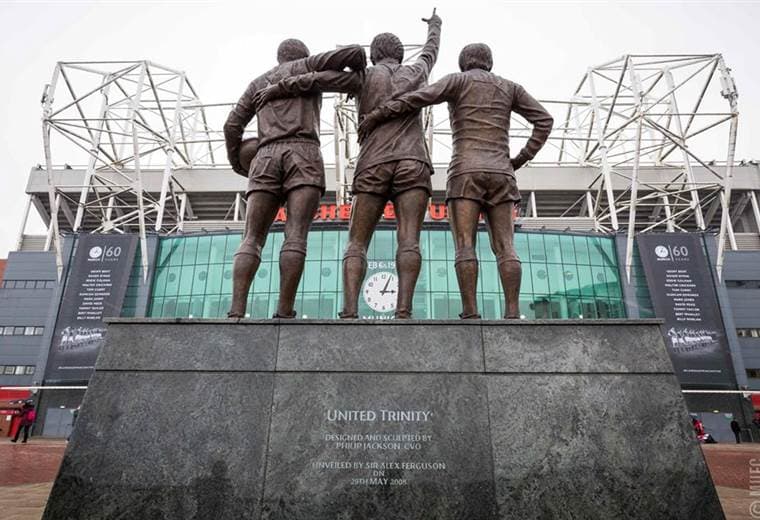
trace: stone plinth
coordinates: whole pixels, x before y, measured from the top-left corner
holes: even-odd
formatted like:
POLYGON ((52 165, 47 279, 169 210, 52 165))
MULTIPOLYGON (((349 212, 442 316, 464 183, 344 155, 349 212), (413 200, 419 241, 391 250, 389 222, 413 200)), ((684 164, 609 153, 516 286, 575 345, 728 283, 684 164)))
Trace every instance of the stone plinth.
POLYGON ((718 519, 724 517, 687 413, 656 321, 410 321, 406 322, 159 320, 118 319, 110 322, 108 336, 45 513, 45 519, 233 519, 278 520, 409 519, 464 520, 556 518, 581 519, 718 519))

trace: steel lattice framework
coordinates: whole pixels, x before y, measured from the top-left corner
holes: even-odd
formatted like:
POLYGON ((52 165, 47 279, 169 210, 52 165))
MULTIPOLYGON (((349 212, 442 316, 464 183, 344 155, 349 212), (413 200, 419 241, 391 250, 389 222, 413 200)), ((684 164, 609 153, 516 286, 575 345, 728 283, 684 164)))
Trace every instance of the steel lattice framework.
POLYGON ((730 226, 728 215, 738 119, 737 92, 733 78, 721 55, 627 55, 587 70, 568 105, 564 124, 556 129, 554 138, 560 140, 557 162, 569 161, 598 168, 599 174, 588 190, 597 196, 587 203, 599 229, 617 231, 621 225, 619 215, 627 213, 626 273, 630 277, 634 237, 637 231, 645 232, 663 226, 669 231, 684 230, 684 224, 691 220, 699 230, 706 230, 704 214, 720 202, 722 209, 717 272, 721 271, 726 236, 730 226), (713 139, 722 139, 726 146, 726 167, 723 174, 718 173, 711 162, 695 153, 694 141, 707 133, 713 139), (642 182, 638 174, 644 164, 673 167, 679 172, 666 182, 642 182), (639 231, 636 226, 636 211, 646 207, 664 208, 654 222, 639 231), (696 181, 693 165, 705 167, 714 177, 708 181, 696 181), (629 187, 621 193, 614 194, 613 177, 622 178, 629 187), (720 106, 707 96, 717 92, 728 102, 720 106))
POLYGON ((70 205, 77 207, 72 227, 76 233, 87 215, 100 221, 94 232, 124 232, 136 224, 140 233, 143 270, 147 274, 146 227, 153 227, 155 231, 171 233, 176 228, 185 199, 178 195, 178 185, 172 174, 175 169, 216 162, 215 150, 223 140, 219 131, 212 131, 208 124, 205 107, 201 105, 196 92, 184 73, 147 61, 128 62, 111 61, 107 62, 58 62, 43 95, 43 138, 52 217, 48 235, 55 245, 60 273, 62 264, 57 214, 60 209, 71 212, 70 205), (71 186, 61 186, 56 183, 52 162, 51 137, 53 133, 87 156, 86 171, 78 200, 71 199, 71 186), (142 169, 157 166, 163 167, 164 173, 158 199, 143 189, 142 169))
MULTIPOLYGON (((630 280, 635 234, 659 228, 684 231, 687 223, 700 230, 706 230, 704 214, 721 209, 721 220, 717 271, 721 273, 727 236, 735 250, 729 209, 738 117, 737 90, 729 69, 720 54, 704 55, 627 55, 587 70, 570 100, 542 100, 546 105, 566 107, 566 117, 555 128, 542 155, 543 161, 558 165, 590 166, 598 169, 598 174, 583 196, 562 215, 568 214, 575 206, 584 206, 600 232, 614 232, 627 225, 626 273, 630 280), (715 162, 699 156, 693 142, 707 136, 712 140, 723 140, 726 163, 722 175, 714 167, 715 162), (639 174, 641 166, 671 167, 678 172, 666 181, 641 181, 639 174), (656 209, 654 221, 637 227, 636 212, 645 208, 656 209), (712 173, 713 179, 700 181, 694 177, 693 165, 700 165, 712 173), (621 192, 613 188, 617 179, 624 179, 627 188, 621 192), (716 103, 716 93, 725 99, 723 103, 716 103), (556 158, 552 160, 545 157, 553 151, 556 158)), ((354 165, 357 153, 350 145, 355 140, 356 118, 354 105, 342 96, 336 104, 336 159, 340 200, 346 201, 348 192, 345 170, 354 165)), ((423 114, 430 151, 437 143, 450 150, 451 133, 446 118, 434 124, 432 109, 423 114)), ((517 141, 528 137, 531 129, 520 117, 513 117, 510 139, 517 141)), ((532 203, 534 216, 536 212, 534 199, 532 203)))
MULTIPOLYGON (((553 112, 566 111, 534 164, 587 167, 597 172, 595 178, 561 216, 580 213, 593 219, 598 232, 627 231, 626 271, 630 274, 635 234, 658 228, 673 232, 690 229, 704 230, 717 211, 721 211, 718 264, 720 274, 726 242, 736 249, 729 211, 738 116, 737 91, 729 69, 720 54, 693 55, 627 55, 587 70, 572 96, 564 100, 542 100, 553 112), (720 168, 696 151, 706 142, 726 159, 720 168), (643 169, 665 167, 674 174, 665 181, 642 177, 643 169), (709 172, 709 178, 695 176, 695 168, 709 172), (647 220, 636 218, 646 211, 647 220)), ((167 234, 180 231, 189 206, 186 192, 173 174, 179 169, 228 168, 221 126, 232 103, 202 104, 185 73, 147 61, 121 62, 59 62, 43 95, 43 130, 50 214, 47 246, 54 245, 60 270, 62 265, 57 213, 66 213, 73 231, 81 231, 84 218, 96 223, 87 227, 94 232, 125 232, 137 229, 141 237, 143 273, 147 275, 146 230, 167 234), (83 183, 75 187, 79 198, 72 197, 72 187, 58 184, 50 137, 56 136, 56 153, 63 149, 62 140, 88 158, 83 183), (151 194, 144 189, 142 173, 147 168, 164 170, 160 188, 151 194)), ((328 164, 334 164, 338 203, 350 200, 350 179, 359 151, 356 141, 357 117, 355 102, 344 95, 325 95, 322 118, 322 145, 328 164)), ((423 113, 426 142, 436 165, 448 163, 451 135, 447 118, 440 109, 426 109, 423 113)), ((510 134, 516 146, 530 134, 530 127, 520 117, 513 118, 510 134)), ((246 202, 238 195, 229 213, 237 221, 246 202)), ((407 61, 415 59, 423 46, 406 46, 407 61)), ((532 193, 528 212, 537 216, 532 193)))

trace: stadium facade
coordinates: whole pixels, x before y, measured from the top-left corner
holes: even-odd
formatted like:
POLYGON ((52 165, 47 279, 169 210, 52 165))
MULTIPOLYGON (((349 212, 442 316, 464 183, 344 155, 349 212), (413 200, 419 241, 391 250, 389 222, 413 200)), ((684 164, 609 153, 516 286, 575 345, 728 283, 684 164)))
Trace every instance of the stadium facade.
MULTIPOLYGON (((567 111, 541 155, 517 174, 523 195, 515 243, 524 266, 519 308, 524 319, 662 318, 665 339, 689 406, 718 437, 733 438, 727 424, 735 416, 756 439, 749 390, 760 390, 760 168, 756 162, 734 161, 738 95, 721 55, 626 56, 590 70, 568 100, 543 100, 554 112, 567 111), (705 159, 694 152, 705 136, 724 160, 705 159)), ((41 404, 36 434, 65 436, 71 426, 72 411, 82 400, 104 331, 103 319, 109 316, 223 318, 230 304, 232 256, 242 237, 245 181, 225 165, 220 127, 230 103, 202 105, 184 73, 146 62, 59 63, 43 98, 46 162, 30 170, 26 190, 28 205, 16 250, 9 254, 0 294, 0 399, 12 400, 31 389, 41 404), (26 217, 35 210, 48 228, 47 236, 27 235, 26 217), (53 163, 53 157, 73 157, 79 150, 82 166, 53 163)), ((356 153, 353 104, 341 96, 325 97, 323 135, 327 188, 309 237, 307 261, 296 303, 299 318, 335 318, 342 302, 341 261, 350 213, 350 184, 356 153)), ((416 319, 454 319, 460 311, 452 244, 444 202, 447 120, 433 109, 422 113, 435 166, 434 189, 422 235, 423 269, 416 289, 413 312, 416 319)), ((392 319, 395 302, 374 289, 395 277, 395 216, 389 204, 368 252, 369 267, 359 304, 362 319, 392 319)), ((264 319, 273 315, 279 284, 277 262, 286 212, 278 214, 249 298, 249 319, 264 319)), ((483 224, 477 245, 480 258, 479 305, 484 319, 498 319, 504 312, 496 266, 483 224)), ((516 147, 528 133, 517 118, 513 124, 516 147)))

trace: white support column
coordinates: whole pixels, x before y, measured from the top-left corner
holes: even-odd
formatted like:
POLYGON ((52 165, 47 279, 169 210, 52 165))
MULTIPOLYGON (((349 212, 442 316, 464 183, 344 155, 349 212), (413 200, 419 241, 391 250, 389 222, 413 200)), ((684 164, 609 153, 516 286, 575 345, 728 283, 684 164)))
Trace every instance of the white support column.
MULTIPOLYGON (((53 219, 51 219, 46 232, 46 239, 43 248, 44 251, 49 251, 57 233, 57 226, 53 226, 53 219)), ((54 206, 51 208, 56 215, 60 202, 61 194, 56 194, 54 201, 54 206)))
POLYGON ((601 162, 603 181, 609 206, 610 222, 613 229, 618 231, 619 225, 617 215, 616 203, 612 186, 611 171, 607 156, 607 147, 604 141, 604 127, 600 109, 600 102, 597 96, 595 87, 594 74, 593 70, 589 70, 588 75, 589 86, 592 98, 592 106, 594 114, 594 123, 596 127, 599 153, 601 158, 601 162))
POLYGON ((44 152, 48 186, 48 197, 51 214, 45 249, 49 250, 50 242, 54 243, 57 275, 59 281, 61 281, 63 271, 62 250, 58 225, 58 200, 56 196, 55 183, 52 167, 52 159, 50 143, 50 128, 48 120, 51 114, 53 99, 60 72, 61 64, 56 64, 51 82, 46 88, 43 97, 43 121, 42 128, 44 152))
POLYGON ((669 202, 669 198, 667 195, 663 195, 662 197, 664 212, 665 210, 666 222, 666 228, 667 232, 675 232, 675 226, 673 221, 673 217, 671 209, 669 202))
POLYGON ((530 214, 532 218, 536 218, 538 217, 536 197, 534 191, 531 191, 529 197, 529 208, 530 214))
POLYGON ((234 210, 233 221, 237 222, 238 221, 240 220, 240 214, 241 198, 239 193, 236 193, 235 195, 234 210))
POLYGON ((163 224, 167 193, 172 175, 173 161, 173 155, 175 151, 177 130, 181 122, 183 91, 186 78, 183 72, 179 78, 179 82, 172 129, 168 134, 169 143, 167 144, 165 165, 162 180, 155 226, 155 231, 159 232, 163 224))
POLYGON ((346 132, 344 131, 341 111, 342 95, 336 95, 335 100, 335 106, 333 124, 335 162, 336 182, 336 203, 340 205, 346 203, 346 196, 345 189, 346 183, 345 160, 345 141, 347 138, 346 132))
POLYGON ((136 194, 138 210, 139 235, 141 250, 141 262, 142 266, 143 282, 147 284, 148 272, 148 264, 146 230, 144 200, 140 156, 140 148, 139 143, 138 128, 135 122, 140 106, 141 95, 144 88, 146 74, 146 70, 148 66, 147 62, 142 62, 140 69, 140 73, 132 103, 130 111, 130 118, 135 179, 133 183, 133 188, 136 194))
POLYGON ((721 225, 718 240, 718 250, 716 262, 716 269, 718 280, 722 281, 726 237, 729 233, 732 247, 735 247, 735 238, 731 227, 729 210, 733 177, 733 170, 738 122, 738 94, 732 77, 722 58, 721 58, 718 65, 721 71, 722 95, 729 101, 733 117, 730 122, 728 150, 724 180, 724 186, 721 196, 722 209, 721 218, 721 225))
POLYGON ((669 101, 676 132, 680 140, 682 156, 683 161, 691 198, 691 206, 693 210, 697 226, 701 231, 706 229, 699 196, 689 155, 686 150, 686 139, 678 109, 675 93, 675 85, 672 73, 667 67, 664 72, 664 76, 668 90, 670 90, 669 101))
POLYGON ((427 122, 426 135, 428 150, 432 162, 433 158, 434 136, 434 115, 433 106, 429 106, 424 110, 427 110, 427 122))
POLYGON ((749 195, 754 217, 755 223, 757 230, 760 235, 760 205, 758 201, 757 195, 755 191, 750 191, 749 195))
POLYGON ((641 84, 629 57, 629 75, 633 88, 634 102, 636 106, 637 121, 635 146, 633 167, 631 177, 630 206, 628 220, 628 228, 626 240, 626 248, 625 269, 627 282, 630 283, 631 276, 634 242, 636 215, 636 209, 638 193, 638 180, 640 163, 641 145, 643 121, 641 90, 641 84))
POLYGON ((114 206, 115 200, 113 196, 109 196, 106 211, 106 221, 103 226, 110 226, 114 209, 114 206))
POLYGON ((738 246, 736 240, 733 225, 729 217, 727 227, 727 232, 728 240, 730 248, 734 251, 738 250, 738 246))
POLYGON ((181 193, 180 196, 180 211, 179 220, 177 225, 177 229, 181 232, 184 230, 184 226, 185 216, 187 204, 187 197, 188 199, 187 193, 181 193))
POLYGON ((596 210, 595 205, 591 191, 587 190, 585 193, 585 204, 587 208, 588 217, 593 219, 594 226, 594 230, 598 232, 600 229, 599 223, 596 217, 596 210))
POLYGON ((19 231, 17 238, 16 245, 16 250, 20 251, 22 247, 24 238, 24 234, 27 224, 31 206, 32 204, 32 199, 33 195, 29 194, 27 198, 19 231))
MULTIPOLYGON (((189 143, 187 144, 188 152, 189 167, 193 168, 196 161, 196 141, 198 133, 198 128, 199 120, 201 117, 201 108, 195 107, 193 110, 192 124, 189 135, 189 143)), ((195 99, 194 102, 199 103, 199 99, 195 99)))
POLYGON ((84 214, 88 196, 91 186, 91 182, 99 155, 99 149, 103 132, 103 127, 108 114, 108 95, 111 84, 111 75, 104 75, 103 80, 104 86, 101 92, 102 96, 101 106, 98 115, 99 119, 96 121, 95 130, 92 134, 90 151, 87 168, 85 174, 72 230, 76 233, 81 226, 84 214))

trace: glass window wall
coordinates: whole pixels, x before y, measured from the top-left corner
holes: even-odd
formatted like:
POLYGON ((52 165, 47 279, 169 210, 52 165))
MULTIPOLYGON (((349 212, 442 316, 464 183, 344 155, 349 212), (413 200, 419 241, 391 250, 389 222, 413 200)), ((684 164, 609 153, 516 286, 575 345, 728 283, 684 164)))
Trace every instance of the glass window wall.
MULTIPOLYGON (((625 317, 614 240, 608 237, 536 232, 518 232, 515 236, 515 245, 523 267, 520 306, 521 313, 526 319, 611 318, 625 317)), ((241 240, 237 233, 161 238, 149 312, 151 317, 224 317, 231 303, 233 256, 241 240)), ((307 259, 296 302, 297 316, 307 318, 335 318, 342 305, 341 257, 347 238, 347 230, 312 230, 309 236, 307 259)), ((461 310, 454 266, 454 248, 450 230, 430 229, 422 231, 421 246, 423 262, 414 300, 414 317, 421 319, 456 319, 461 310)), ((366 318, 392 318, 397 280, 395 270, 396 230, 381 229, 376 232, 368 251, 368 268, 360 299, 359 315, 366 318)), ((278 255, 284 237, 281 232, 273 231, 263 251, 261 264, 254 280, 247 304, 250 318, 270 318, 275 311, 279 287, 278 255)), ((485 319, 499 319, 505 311, 496 260, 489 246, 487 232, 481 231, 478 236, 480 267, 478 294, 480 311, 485 319)))

